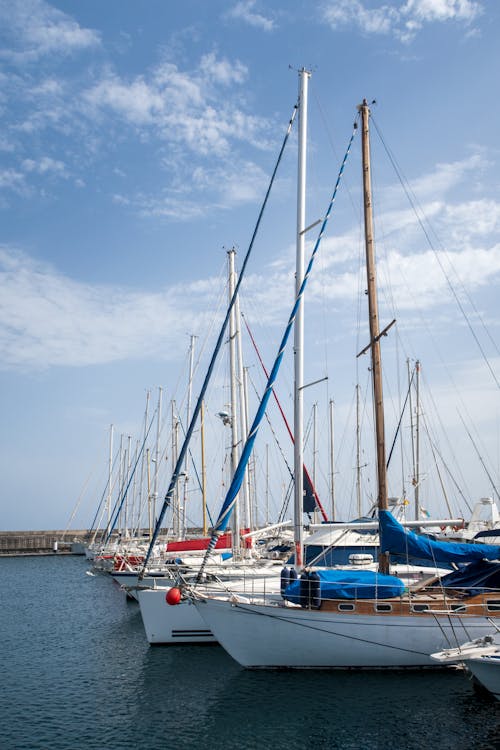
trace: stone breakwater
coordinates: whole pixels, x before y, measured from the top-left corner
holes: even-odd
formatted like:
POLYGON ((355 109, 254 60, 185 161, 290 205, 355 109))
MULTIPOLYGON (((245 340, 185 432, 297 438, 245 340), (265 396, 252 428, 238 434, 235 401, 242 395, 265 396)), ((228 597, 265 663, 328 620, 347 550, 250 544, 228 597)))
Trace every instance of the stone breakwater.
POLYGON ((0 556, 37 555, 60 554, 83 554, 83 546, 90 536, 88 530, 69 531, 55 530, 44 530, 42 531, 0 531, 0 556))

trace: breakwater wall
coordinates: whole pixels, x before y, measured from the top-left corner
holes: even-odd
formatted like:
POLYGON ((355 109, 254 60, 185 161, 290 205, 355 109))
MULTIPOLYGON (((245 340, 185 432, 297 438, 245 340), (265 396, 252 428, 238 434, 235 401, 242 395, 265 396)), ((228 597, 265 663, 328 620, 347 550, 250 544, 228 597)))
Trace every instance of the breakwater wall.
POLYGON ((0 531, 0 556, 36 555, 57 554, 83 554, 85 545, 89 538, 89 530, 66 531, 58 530, 45 530, 43 531, 0 531))

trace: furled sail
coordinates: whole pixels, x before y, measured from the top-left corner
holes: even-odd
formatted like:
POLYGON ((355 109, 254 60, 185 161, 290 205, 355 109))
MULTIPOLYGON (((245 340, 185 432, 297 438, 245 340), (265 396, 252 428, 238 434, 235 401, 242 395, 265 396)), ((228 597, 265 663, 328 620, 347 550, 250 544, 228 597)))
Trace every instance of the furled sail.
POLYGON ((477 543, 440 542, 415 533, 404 528, 388 510, 379 510, 379 521, 381 544, 381 551, 399 556, 431 560, 436 563, 467 563, 482 559, 495 560, 500 560, 500 547, 496 545, 489 545, 477 543))

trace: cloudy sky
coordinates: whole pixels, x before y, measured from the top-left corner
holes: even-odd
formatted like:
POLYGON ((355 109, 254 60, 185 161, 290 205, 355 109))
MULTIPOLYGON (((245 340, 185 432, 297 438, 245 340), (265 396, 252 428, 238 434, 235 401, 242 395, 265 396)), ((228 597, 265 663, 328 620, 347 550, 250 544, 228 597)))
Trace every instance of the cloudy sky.
MULTIPOLYGON (((0 275, 0 372, 2 416, 1 493, 3 529, 65 528, 78 501, 72 527, 83 528, 91 522, 105 484, 109 425, 114 424, 114 445, 140 439, 147 391, 152 412, 161 385, 164 393, 160 495, 168 482, 171 398, 185 414, 190 335, 196 335, 195 397, 225 305, 227 249, 234 246, 243 259, 297 95, 297 69, 310 69, 308 165, 308 224, 323 216, 362 98, 372 101, 373 172, 382 323, 398 319, 384 343, 389 443, 406 393, 406 360, 422 362, 422 407, 430 438, 422 485, 426 504, 441 513, 441 484, 446 484, 454 513, 498 488, 500 463, 499 196, 498 95, 500 9, 494 0, 189 0, 175 2, 0 0, 0 275)), ((307 295, 306 382, 329 378, 307 391, 306 416, 311 426, 313 403, 317 403, 316 450, 310 425, 307 451, 322 495, 328 497, 328 400, 335 401, 336 498, 339 516, 353 513, 353 401, 356 383, 366 393, 367 363, 355 356, 366 344, 360 189, 360 142, 356 140, 307 295)), ((242 308, 269 367, 293 301, 296 134, 293 130, 242 288, 242 308)), ((227 398, 227 366, 219 364, 207 419, 222 453, 228 439, 215 415, 227 398)), ((405 446, 390 477, 394 496, 408 490, 412 471, 405 446)), ((367 498, 373 491, 368 405, 365 409, 364 485, 367 498)), ((222 493, 222 470, 213 460, 211 500, 215 512, 222 493)), ((272 493, 277 503, 288 478, 276 462, 272 493)), ((290 413, 291 367, 285 364, 281 398, 290 413)), ((263 381, 246 341, 249 371, 257 388, 263 381)), ((273 441, 270 431, 258 445, 257 471, 263 471, 264 444, 273 441)), ((411 445, 408 412, 404 418, 403 441, 411 445)), ((280 446, 291 462, 290 447, 280 446)))

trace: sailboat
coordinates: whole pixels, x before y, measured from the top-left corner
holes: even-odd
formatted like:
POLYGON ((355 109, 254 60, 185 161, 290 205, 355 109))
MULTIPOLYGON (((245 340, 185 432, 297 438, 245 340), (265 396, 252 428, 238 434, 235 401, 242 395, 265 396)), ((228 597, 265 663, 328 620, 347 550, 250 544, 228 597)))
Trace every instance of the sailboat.
POLYGON ((442 664, 463 664, 467 671, 472 677, 475 683, 490 694, 497 700, 500 700, 500 644, 498 640, 498 631, 493 635, 488 635, 463 644, 456 649, 449 649, 433 654, 432 658, 442 664))
MULTIPOLYGON (((424 552, 417 535, 400 528, 388 509, 380 337, 387 332, 379 329, 371 190, 369 125, 370 109, 365 99, 358 109, 361 118, 364 208, 370 343, 376 438, 378 495, 377 500, 381 539, 378 571, 328 571, 302 570, 302 529, 300 504, 295 517, 295 563, 301 574, 299 579, 286 587, 281 601, 269 602, 243 599, 236 594, 225 598, 204 596, 195 590, 191 594, 193 603, 219 642, 236 661, 247 668, 416 668, 436 666, 431 654, 453 645, 488 635, 500 611, 500 590, 495 582, 490 582, 500 567, 498 562, 483 562, 500 559, 500 548, 489 545, 458 545, 426 539, 423 546, 432 560, 438 555, 463 562, 476 558, 464 577, 459 571, 444 578, 408 586, 399 578, 388 574, 391 545, 396 543, 402 552, 410 542, 424 552)), ((301 474, 295 476, 299 497, 301 474)), ((294 394, 300 393, 300 375, 294 394)), ((298 221, 298 237, 304 226, 298 221)), ((296 401, 296 414, 301 410, 296 401)))

